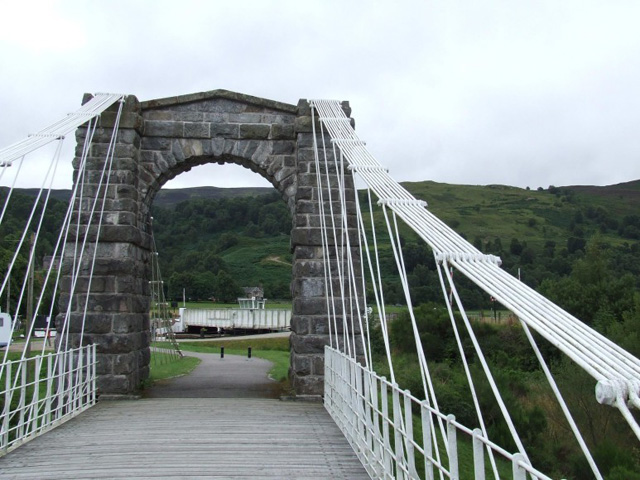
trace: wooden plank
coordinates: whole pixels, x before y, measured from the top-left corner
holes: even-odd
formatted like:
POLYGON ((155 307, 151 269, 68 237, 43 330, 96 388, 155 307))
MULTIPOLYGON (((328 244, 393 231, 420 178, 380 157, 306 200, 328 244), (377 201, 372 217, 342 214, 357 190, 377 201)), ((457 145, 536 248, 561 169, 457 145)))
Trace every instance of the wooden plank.
POLYGON ((0 459, 0 477, 13 479, 126 478, 150 479, 155 478, 224 478, 228 479, 271 478, 321 479, 326 478, 365 479, 369 477, 351 447, 321 404, 261 399, 206 398, 202 399, 155 398, 142 400, 103 402, 58 428, 30 442, 0 459))

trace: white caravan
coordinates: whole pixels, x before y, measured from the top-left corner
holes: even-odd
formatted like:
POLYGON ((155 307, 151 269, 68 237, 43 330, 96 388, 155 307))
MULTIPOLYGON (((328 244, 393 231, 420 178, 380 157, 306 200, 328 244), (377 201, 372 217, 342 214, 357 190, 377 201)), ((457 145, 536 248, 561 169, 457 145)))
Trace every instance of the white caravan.
POLYGON ((4 347, 8 345, 10 341, 12 329, 12 322, 11 315, 7 313, 0 313, 0 347, 4 347))

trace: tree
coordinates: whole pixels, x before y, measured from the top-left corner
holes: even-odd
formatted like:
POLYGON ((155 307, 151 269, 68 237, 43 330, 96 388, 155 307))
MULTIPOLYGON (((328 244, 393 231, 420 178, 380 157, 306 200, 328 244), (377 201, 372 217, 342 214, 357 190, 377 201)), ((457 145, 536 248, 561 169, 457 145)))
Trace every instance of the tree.
POLYGON ((222 252, 238 244, 239 240, 238 241, 238 237, 235 233, 229 232, 224 232, 220 237, 218 241, 216 251, 218 252, 222 252))
POLYGON ((522 245, 517 238, 512 238, 510 244, 510 253, 514 255, 520 255, 522 251, 523 247, 522 245))
POLYGON ((279 225, 274 215, 269 214, 264 217, 261 223, 261 226, 266 235, 273 235, 279 233, 279 225))
POLYGON ((218 273, 215 279, 214 295, 217 300, 226 303, 235 303, 242 294, 242 290, 230 274, 223 270, 218 273))
POLYGON ((216 276, 211 272, 205 272, 194 275, 194 279, 193 283, 192 294, 196 300, 206 300, 212 297, 213 295, 216 280, 216 276))
POLYGON ((202 261, 202 267, 205 272, 210 272, 216 274, 222 270, 228 271, 228 267, 222 258, 212 252, 208 252, 204 257, 202 261))
POLYGON ((623 313, 633 308, 633 293, 635 289, 635 282, 633 276, 629 274, 621 275, 614 274, 608 253, 598 237, 593 237, 587 246, 585 256, 575 262, 570 275, 564 278, 554 279, 550 278, 543 281, 540 287, 542 293, 580 319, 591 325, 597 317, 601 321, 612 318, 622 318, 623 313))
POLYGON ((169 277, 168 284, 168 293, 170 298, 175 299, 183 299, 183 291, 186 297, 190 297, 194 295, 194 283, 195 279, 193 274, 188 272, 180 272, 182 273, 175 272, 169 277))

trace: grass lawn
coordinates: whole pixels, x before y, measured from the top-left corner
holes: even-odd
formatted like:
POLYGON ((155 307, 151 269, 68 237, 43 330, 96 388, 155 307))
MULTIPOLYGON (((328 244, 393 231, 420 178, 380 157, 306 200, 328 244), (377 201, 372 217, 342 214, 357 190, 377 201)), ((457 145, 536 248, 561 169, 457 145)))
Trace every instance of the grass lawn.
POLYGON ((200 359, 193 357, 172 358, 173 356, 168 354, 152 352, 150 366, 150 375, 146 383, 148 386, 157 381, 187 374, 191 372, 201 361, 200 359))

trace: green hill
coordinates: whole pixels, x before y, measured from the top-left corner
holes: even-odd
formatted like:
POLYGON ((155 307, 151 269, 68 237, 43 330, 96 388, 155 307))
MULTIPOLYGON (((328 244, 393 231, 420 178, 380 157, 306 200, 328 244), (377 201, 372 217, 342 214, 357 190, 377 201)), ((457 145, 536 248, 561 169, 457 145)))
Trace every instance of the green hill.
POLYGON ((513 238, 526 239, 529 245, 541 248, 547 241, 555 241, 557 245, 565 244, 571 236, 587 237, 599 232, 607 242, 618 244, 625 240, 624 231, 618 232, 627 217, 636 215, 640 206, 640 181, 604 187, 590 186, 551 187, 545 190, 530 190, 500 185, 476 186, 443 184, 428 181, 402 184, 416 197, 427 201, 431 211, 472 241, 478 237, 485 243, 495 238, 506 240, 513 238), (582 232, 576 230, 578 225, 582 232))

